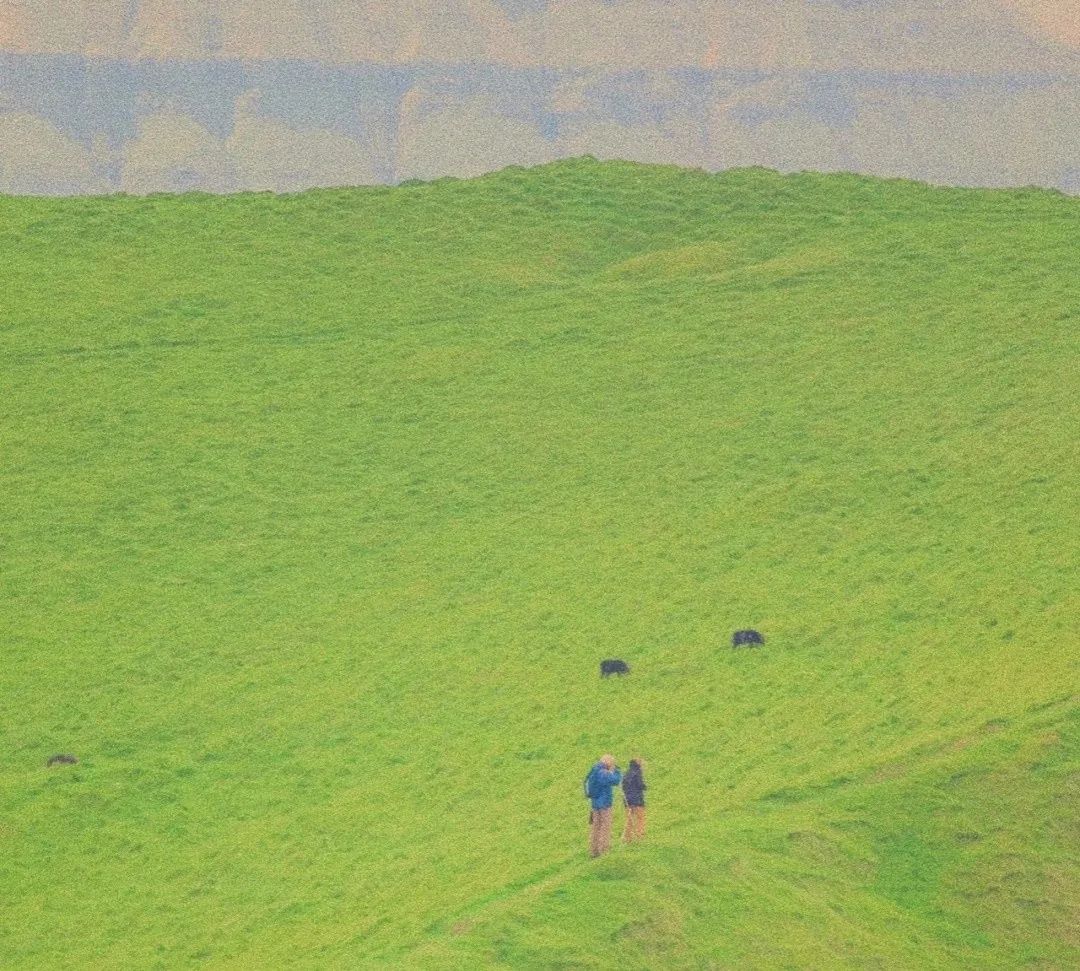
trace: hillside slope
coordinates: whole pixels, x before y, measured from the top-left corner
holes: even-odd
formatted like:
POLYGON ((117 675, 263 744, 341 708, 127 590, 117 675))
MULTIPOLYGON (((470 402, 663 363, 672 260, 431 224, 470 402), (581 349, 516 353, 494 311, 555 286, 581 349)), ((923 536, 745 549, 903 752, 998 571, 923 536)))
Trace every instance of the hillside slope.
POLYGON ((0 967, 27 968, 1067 968, 1080 958, 1078 927, 1076 459, 1080 204, 1054 193, 941 190, 910 183, 745 170, 722 175, 581 160, 465 181, 284 196, 0 199, 1 290, 0 643, 0 967), (648 841, 586 860, 582 772, 602 750, 646 758, 652 798, 648 841), (749 625, 766 632, 764 649, 732 652, 730 631, 749 625), (601 682, 596 662, 623 656, 633 675, 601 682), (76 753, 78 766, 45 769, 54 752, 76 753))

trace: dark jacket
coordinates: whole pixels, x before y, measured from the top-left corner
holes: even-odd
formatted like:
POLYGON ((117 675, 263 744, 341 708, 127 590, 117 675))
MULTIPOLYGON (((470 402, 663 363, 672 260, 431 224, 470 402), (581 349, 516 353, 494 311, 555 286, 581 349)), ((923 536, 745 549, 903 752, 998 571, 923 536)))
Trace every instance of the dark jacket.
POLYGON ((597 810, 607 809, 611 807, 613 801, 612 788, 620 783, 622 776, 619 769, 607 770, 598 762, 592 770, 589 785, 590 800, 592 809, 597 810))
POLYGON ((624 776, 622 782, 623 793, 626 805, 632 807, 645 807, 644 794, 647 785, 640 770, 629 770, 624 776))

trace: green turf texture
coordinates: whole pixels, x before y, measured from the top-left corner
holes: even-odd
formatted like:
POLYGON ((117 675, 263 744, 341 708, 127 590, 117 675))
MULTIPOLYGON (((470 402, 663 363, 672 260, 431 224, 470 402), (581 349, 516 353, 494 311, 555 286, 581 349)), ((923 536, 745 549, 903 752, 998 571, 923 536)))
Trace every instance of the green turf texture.
POLYGON ((1080 962, 1077 475, 1080 201, 1050 192, 958 190, 848 176, 742 170, 719 174, 582 159, 464 181, 302 193, 0 200, 0 966, 4 969, 500 969, 1061 968, 1080 962), (647 841, 588 860, 583 772, 604 751, 646 759, 651 801, 647 841), (761 629, 765 648, 732 651, 732 630, 761 629), (600 680, 602 658, 626 658, 631 677, 600 680), (45 769, 55 752, 77 754, 78 766, 45 769))

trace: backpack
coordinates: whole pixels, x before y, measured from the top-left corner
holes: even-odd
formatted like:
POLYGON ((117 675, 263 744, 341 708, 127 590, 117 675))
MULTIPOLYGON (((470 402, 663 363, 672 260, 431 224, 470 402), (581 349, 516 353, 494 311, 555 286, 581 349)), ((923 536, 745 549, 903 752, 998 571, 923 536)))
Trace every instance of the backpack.
POLYGON ((589 770, 583 781, 583 789, 585 798, 591 800, 593 797, 591 786, 596 766, 594 765, 589 770))

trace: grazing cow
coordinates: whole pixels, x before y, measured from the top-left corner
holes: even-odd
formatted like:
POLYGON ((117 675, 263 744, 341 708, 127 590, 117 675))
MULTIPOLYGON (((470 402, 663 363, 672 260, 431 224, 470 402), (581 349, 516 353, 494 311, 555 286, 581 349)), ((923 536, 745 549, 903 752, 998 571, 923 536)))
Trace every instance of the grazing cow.
POLYGON ((749 629, 747 630, 739 630, 735 632, 732 637, 732 647, 764 645, 764 638, 758 631, 749 629))
POLYGON ((78 760, 74 755, 68 754, 56 754, 49 758, 46 764, 48 768, 58 765, 70 765, 77 764, 78 760))
POLYGON ((600 672, 602 677, 607 677, 613 674, 623 675, 631 673, 629 666, 625 661, 617 659, 607 659, 600 662, 600 672))

